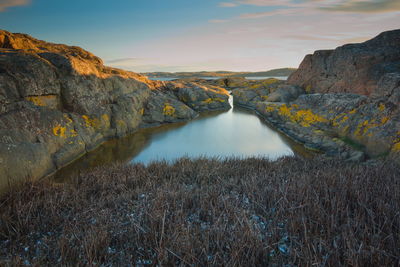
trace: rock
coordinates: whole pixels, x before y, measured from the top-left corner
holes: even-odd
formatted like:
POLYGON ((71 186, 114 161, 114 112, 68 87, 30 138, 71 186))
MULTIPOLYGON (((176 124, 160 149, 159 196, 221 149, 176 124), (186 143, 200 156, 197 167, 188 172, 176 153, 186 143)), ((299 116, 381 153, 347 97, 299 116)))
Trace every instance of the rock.
POLYGON ((145 107, 142 121, 141 126, 144 127, 159 125, 166 122, 169 123, 182 121, 195 118, 199 114, 177 99, 178 98, 168 96, 159 92, 157 92, 151 96, 147 103, 145 107))
MULTIPOLYGON (((283 81, 275 79, 265 79, 267 80, 251 81, 252 84, 245 88, 237 89, 232 90, 232 94, 234 99, 234 103, 240 105, 254 108, 257 102, 263 101, 267 101, 270 95, 275 93, 282 86, 283 81)), ((286 92, 282 92, 276 94, 280 96, 286 92)), ((283 87, 281 91, 284 91, 283 87)))
POLYGON ((368 157, 378 157, 389 155, 395 158, 400 158, 400 116, 400 29, 383 33, 371 40, 363 43, 346 45, 333 50, 316 51, 313 55, 307 55, 296 72, 289 77, 288 85, 280 85, 265 98, 260 100, 258 91, 253 89, 233 91, 234 101, 244 106, 254 108, 265 118, 288 136, 310 148, 324 151, 327 155, 340 157, 353 161, 361 161, 368 157))
POLYGON ((371 95, 374 98, 378 98, 382 97, 386 98, 391 102, 399 106, 400 102, 400 72, 398 73, 389 73, 384 75, 379 81, 377 87, 377 92, 371 95))
POLYGON ((205 86, 199 83, 191 82, 170 82, 166 84, 166 88, 172 92, 175 97, 188 106, 194 110, 198 111, 217 110, 223 110, 230 109, 229 98, 229 93, 223 88, 217 86, 209 85, 205 86))
POLYGON ((286 85, 280 85, 275 91, 269 94, 265 100, 271 102, 281 102, 288 103, 295 100, 296 99, 301 95, 305 93, 304 89, 298 86, 286 85))
POLYGON ((101 59, 79 47, 48 43, 23 34, 15 34, 0 30, 0 190, 15 182, 30 178, 34 179, 42 177, 58 169, 98 146, 107 139, 124 136, 135 131, 140 127, 189 120, 197 116, 200 111, 230 108, 228 100, 228 92, 222 88, 191 83, 182 83, 152 81, 141 75, 131 72, 104 66, 101 59), (189 97, 183 101, 184 95, 189 97))
POLYGON ((313 55, 307 55, 301 64, 298 70, 293 73, 288 79, 288 84, 300 86, 309 92, 320 93, 352 93, 366 95, 381 95, 386 93, 380 90, 378 86, 379 81, 385 74, 392 73, 400 73, 400 30, 394 30, 382 33, 373 39, 359 44, 348 44, 333 50, 316 51, 313 55))

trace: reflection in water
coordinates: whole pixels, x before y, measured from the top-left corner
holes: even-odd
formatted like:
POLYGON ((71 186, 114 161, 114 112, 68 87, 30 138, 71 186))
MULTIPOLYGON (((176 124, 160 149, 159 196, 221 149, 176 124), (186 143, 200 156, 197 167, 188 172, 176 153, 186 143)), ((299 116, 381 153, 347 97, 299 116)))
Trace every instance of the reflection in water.
POLYGON ((300 146, 292 143, 273 130, 257 116, 252 112, 237 107, 225 112, 212 112, 203 114, 191 122, 178 123, 140 130, 136 133, 124 138, 112 140, 107 142, 94 151, 87 154, 78 160, 56 173, 55 180, 61 181, 76 173, 98 166, 105 166, 116 162, 147 163, 157 160, 165 160, 172 161, 184 156, 194 158, 202 156, 211 157, 227 157, 232 156, 239 157, 258 156, 273 159, 283 156, 298 154, 303 154, 304 149, 300 146))

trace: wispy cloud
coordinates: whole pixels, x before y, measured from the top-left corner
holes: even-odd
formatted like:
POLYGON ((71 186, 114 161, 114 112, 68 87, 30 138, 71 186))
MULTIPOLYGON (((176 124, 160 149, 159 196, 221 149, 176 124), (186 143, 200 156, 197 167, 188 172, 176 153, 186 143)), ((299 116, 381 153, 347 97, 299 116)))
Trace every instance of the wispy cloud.
POLYGON ((330 7, 321 8, 328 11, 352 12, 363 13, 378 13, 389 12, 400 11, 400 0, 371 0, 367 1, 367 0, 362 1, 358 0, 354 0, 350 1, 345 1, 337 5, 334 5, 330 7))
POLYGON ((0 12, 3 12, 7 10, 8 8, 17 6, 21 6, 28 5, 30 2, 30 0, 0 0, 0 12))
POLYGON ((108 60, 107 59, 106 64, 109 64, 113 66, 128 66, 138 64, 138 63, 143 61, 145 59, 137 58, 120 58, 118 59, 114 59, 108 60))
POLYGON ((301 7, 306 8, 319 9, 325 11, 347 12, 358 13, 379 13, 400 11, 400 0, 306 0, 302 1, 288 0, 238 0, 235 4, 245 5, 249 5, 271 7, 277 6, 284 7, 301 7))
POLYGON ((219 3, 219 6, 222 7, 235 7, 239 5, 239 4, 231 2, 223 2, 219 3))
POLYGON ((229 21, 230 20, 218 19, 214 19, 207 21, 210 23, 224 23, 229 21))
POLYGON ((271 11, 262 12, 252 13, 246 13, 239 16, 239 18, 244 19, 254 19, 272 16, 279 15, 287 15, 292 14, 297 11, 299 10, 297 9, 293 9, 289 8, 291 9, 279 9, 271 11))

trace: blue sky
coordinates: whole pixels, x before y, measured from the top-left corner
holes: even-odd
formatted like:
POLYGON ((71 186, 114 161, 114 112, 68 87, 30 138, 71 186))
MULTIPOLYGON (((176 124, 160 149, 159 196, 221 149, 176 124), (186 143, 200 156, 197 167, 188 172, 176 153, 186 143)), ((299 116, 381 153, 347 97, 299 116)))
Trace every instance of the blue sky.
POLYGON ((106 64, 139 72, 154 71, 182 71, 213 70, 258 71, 282 67, 297 67, 304 55, 318 49, 333 48, 348 42, 356 42, 366 40, 385 30, 400 28, 400 0, 224 0, 115 0, 111 1, 99 0, 0 0, 0 28, 13 32, 23 32, 47 41, 80 46, 103 58, 106 64))

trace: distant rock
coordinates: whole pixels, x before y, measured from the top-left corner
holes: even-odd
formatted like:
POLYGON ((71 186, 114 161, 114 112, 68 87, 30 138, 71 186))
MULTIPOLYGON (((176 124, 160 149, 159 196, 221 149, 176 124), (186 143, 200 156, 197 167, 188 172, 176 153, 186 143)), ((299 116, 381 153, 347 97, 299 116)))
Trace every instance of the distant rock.
POLYGON ((281 68, 279 69, 274 69, 266 71, 256 72, 243 72, 221 71, 211 71, 189 72, 157 72, 143 73, 143 75, 153 78, 168 78, 189 79, 193 78, 196 79, 203 79, 206 77, 221 77, 228 78, 243 77, 241 78, 248 77, 286 77, 293 73, 297 69, 291 68, 281 68))

